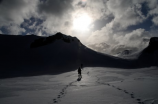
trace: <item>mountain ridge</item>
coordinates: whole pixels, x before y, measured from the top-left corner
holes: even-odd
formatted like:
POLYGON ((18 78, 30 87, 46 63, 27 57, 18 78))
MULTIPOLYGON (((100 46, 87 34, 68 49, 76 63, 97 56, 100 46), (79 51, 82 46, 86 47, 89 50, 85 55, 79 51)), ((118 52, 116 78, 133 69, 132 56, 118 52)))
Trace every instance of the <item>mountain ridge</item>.
POLYGON ((0 78, 12 77, 21 76, 37 75, 50 74, 57 74, 69 71, 75 70, 79 67, 81 63, 86 67, 112 67, 128 69, 135 68, 146 67, 151 66, 151 64, 145 65, 141 63, 141 59, 142 58, 133 60, 121 59, 121 58, 108 55, 97 52, 91 49, 90 49, 84 45, 75 37, 68 36, 61 33, 60 33, 55 34, 55 35, 47 37, 41 37, 32 35, 26 36, 20 36, 0 35, 0 44, 1 42, 0 48, 4 51, 0 51, 0 67, 1 65, 0 74, 0 78))

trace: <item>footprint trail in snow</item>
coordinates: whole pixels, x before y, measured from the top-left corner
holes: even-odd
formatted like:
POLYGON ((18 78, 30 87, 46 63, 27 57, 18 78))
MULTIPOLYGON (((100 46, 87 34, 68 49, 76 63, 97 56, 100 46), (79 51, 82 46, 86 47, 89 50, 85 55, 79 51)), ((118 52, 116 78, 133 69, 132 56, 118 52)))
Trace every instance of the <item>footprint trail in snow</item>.
MULTIPOLYGON (((129 97, 137 102, 137 104, 158 104, 158 100, 153 99, 149 99, 143 100, 139 98, 137 98, 133 92, 130 92, 126 90, 116 86, 109 83, 107 83, 101 82, 99 77, 98 76, 94 76, 97 78, 96 82, 101 85, 105 85, 113 88, 124 93, 129 96, 131 96, 129 97)), ((71 82, 62 89, 55 99, 53 99, 53 104, 57 104, 57 103, 61 102, 61 100, 67 93, 67 89, 72 86, 72 84, 76 83, 78 81, 75 81, 71 82)), ((90 71, 87 71, 85 75, 90 76, 88 77, 93 77, 90 75, 90 71)), ((121 82, 123 82, 122 80, 121 82)))
POLYGON ((71 82, 63 88, 57 96, 57 97, 53 99, 53 104, 56 104, 60 102, 63 97, 67 94, 67 89, 74 83, 78 81, 74 81, 72 82, 71 82))
POLYGON ((143 100, 139 98, 136 98, 133 92, 131 93, 125 90, 111 84, 107 83, 99 82, 100 78, 99 79, 96 75, 97 81, 95 81, 99 84, 109 86, 114 88, 125 93, 126 94, 128 94, 131 98, 136 100, 138 104, 158 104, 158 100, 151 99, 143 100))

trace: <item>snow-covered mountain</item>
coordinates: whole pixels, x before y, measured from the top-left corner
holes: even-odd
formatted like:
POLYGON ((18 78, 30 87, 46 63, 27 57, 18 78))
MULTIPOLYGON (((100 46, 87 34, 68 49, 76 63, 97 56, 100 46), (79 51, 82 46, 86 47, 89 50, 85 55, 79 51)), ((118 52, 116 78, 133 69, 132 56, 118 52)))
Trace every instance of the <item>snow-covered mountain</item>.
POLYGON ((106 43, 101 43, 99 44, 88 44, 87 46, 90 48, 99 52, 106 53, 108 53, 108 50, 110 47, 111 46, 106 43))
POLYGON ((68 36, 61 33, 59 33, 55 34, 55 35, 47 37, 41 37, 33 35, 23 36, 22 36, 0 35, 0 49, 1 47, 0 56, 0 67, 1 65, 0 74, 1 72, 0 77, 4 77, 23 76, 33 75, 48 74, 52 74, 65 72, 70 71, 77 69, 80 65, 81 63, 86 67, 106 67, 127 68, 132 68, 143 67, 143 63, 138 63, 142 59, 136 60, 131 60, 123 59, 100 53, 92 50, 83 45, 79 40, 75 37, 68 36))
POLYGON ((88 44, 87 46, 92 49, 102 53, 108 54, 114 56, 116 56, 122 58, 128 58, 126 59, 132 58, 132 59, 137 57, 138 56, 137 53, 138 53, 144 49, 146 47, 147 47, 148 44, 150 40, 150 38, 144 38, 140 40, 139 44, 135 45, 129 44, 128 45, 124 44, 115 44, 117 45, 105 43, 104 42, 102 43, 98 43, 88 44))
POLYGON ((111 49, 112 54, 119 57, 123 57, 122 58, 130 56, 135 53, 139 51, 138 50, 136 47, 130 47, 123 45, 119 45, 114 47, 111 49))

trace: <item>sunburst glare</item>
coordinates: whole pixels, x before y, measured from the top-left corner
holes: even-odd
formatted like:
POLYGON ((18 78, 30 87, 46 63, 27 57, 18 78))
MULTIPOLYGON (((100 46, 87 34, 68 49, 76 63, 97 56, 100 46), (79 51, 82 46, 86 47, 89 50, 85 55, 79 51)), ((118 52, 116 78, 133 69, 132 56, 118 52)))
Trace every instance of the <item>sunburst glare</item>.
POLYGON ((73 29, 75 30, 84 31, 89 30, 90 26, 92 22, 92 18, 87 14, 82 14, 80 15, 75 17, 73 21, 73 29))

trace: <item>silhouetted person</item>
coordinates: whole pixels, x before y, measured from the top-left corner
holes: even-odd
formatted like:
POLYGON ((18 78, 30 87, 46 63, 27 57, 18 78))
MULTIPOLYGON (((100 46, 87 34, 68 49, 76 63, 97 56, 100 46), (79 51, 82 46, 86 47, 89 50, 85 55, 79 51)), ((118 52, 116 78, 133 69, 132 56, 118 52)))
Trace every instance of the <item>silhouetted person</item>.
POLYGON ((81 64, 81 69, 83 69, 83 64, 81 64))
POLYGON ((79 66, 78 70, 78 74, 81 79, 82 77, 81 72, 81 68, 79 66))

